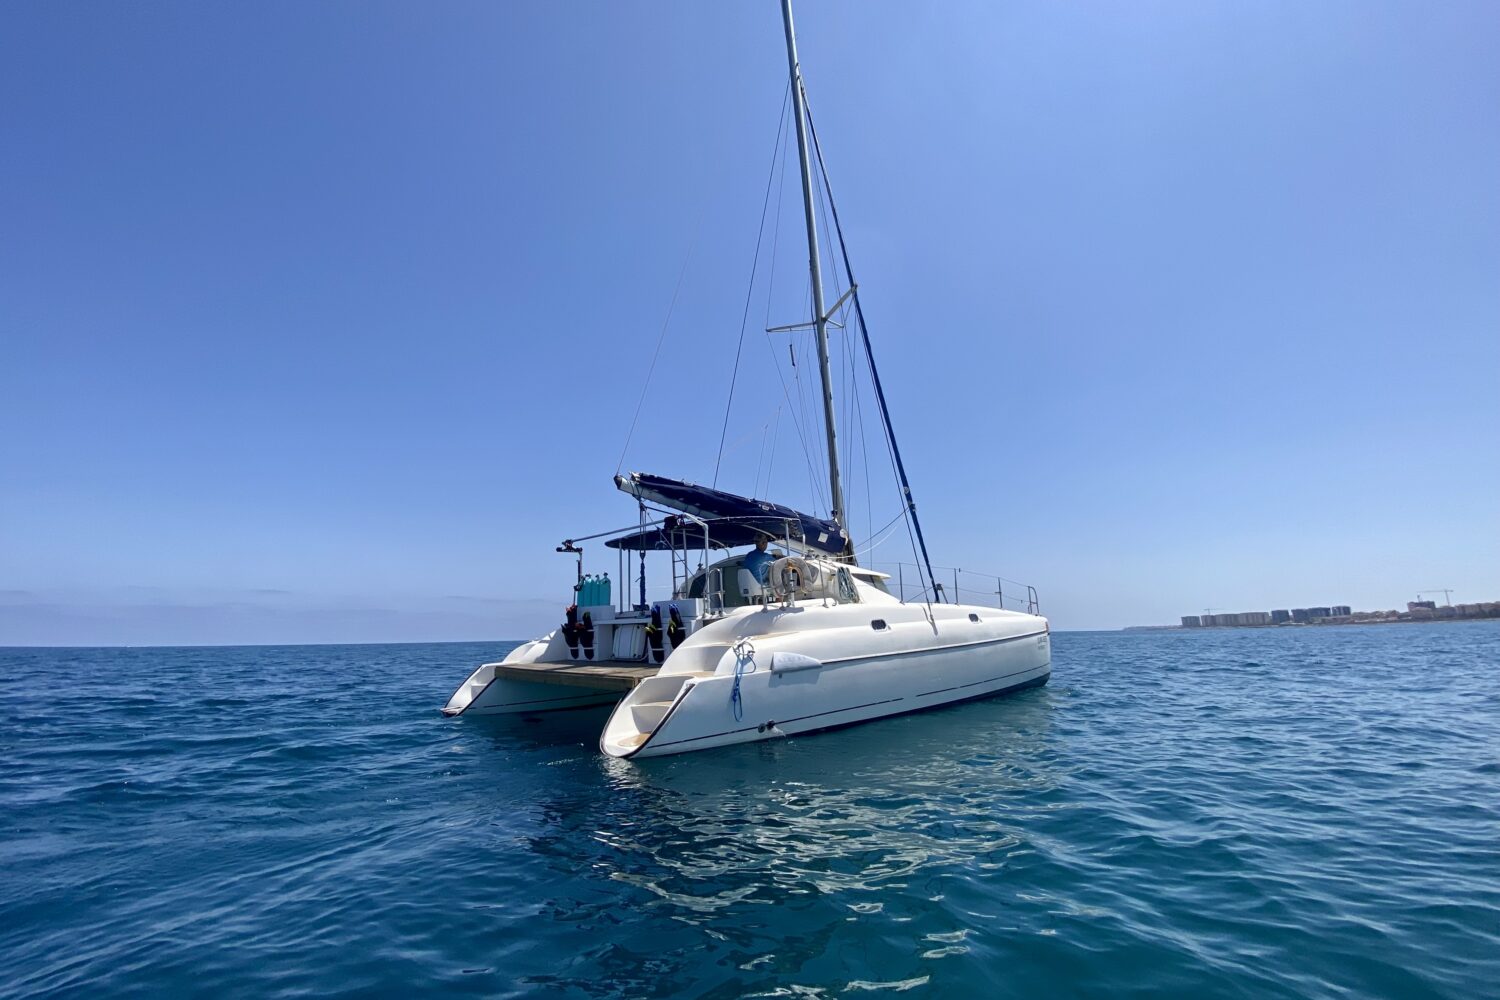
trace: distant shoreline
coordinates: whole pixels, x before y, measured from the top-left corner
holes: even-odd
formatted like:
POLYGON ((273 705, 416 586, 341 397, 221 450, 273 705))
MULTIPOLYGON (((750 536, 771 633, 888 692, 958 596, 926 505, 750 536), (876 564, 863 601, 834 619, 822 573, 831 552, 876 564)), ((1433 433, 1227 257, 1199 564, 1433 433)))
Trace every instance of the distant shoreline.
POLYGON ((1492 621, 1500 620, 1498 616, 1483 616, 1415 618, 1387 618, 1341 621, 1324 621, 1300 623, 1272 623, 1253 625, 1219 625, 1186 627, 1179 625, 1148 625, 1126 626, 1120 631, 1167 631, 1192 632, 1315 628, 1396 624, 1441 624, 1492 621))

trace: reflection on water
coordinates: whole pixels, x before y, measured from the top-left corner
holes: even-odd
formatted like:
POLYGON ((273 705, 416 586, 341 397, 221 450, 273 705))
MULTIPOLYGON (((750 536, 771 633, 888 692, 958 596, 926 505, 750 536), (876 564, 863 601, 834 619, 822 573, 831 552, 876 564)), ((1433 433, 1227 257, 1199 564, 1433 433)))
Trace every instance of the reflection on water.
MULTIPOLYGON (((974 703, 813 735, 638 762, 596 755, 587 762, 601 780, 584 796, 575 782, 537 785, 537 830, 527 838, 528 850, 570 878, 565 897, 546 901, 557 919, 576 926, 605 929, 620 918, 622 890, 629 910, 678 927, 694 927, 732 949, 734 970, 773 977, 822 961, 834 943, 871 921, 910 927, 922 947, 909 958, 927 962, 967 954, 970 927, 932 918, 947 881, 981 871, 997 871, 1028 850, 1028 815, 1039 809, 1068 808, 1048 796, 1058 783, 1057 763, 1046 747, 1055 694, 1044 687, 1003 699, 974 703), (593 899, 578 894, 580 876, 592 883, 593 899)), ((670 978, 697 966, 700 955, 689 949, 657 951, 652 965, 670 978)), ((891 981, 862 979, 861 990, 927 980, 908 968, 893 968, 891 981)), ((588 990, 587 980, 548 977, 548 984, 588 990)))
POLYGON ((1028 704, 983 711, 972 705, 955 708, 933 718, 888 720, 865 728, 763 743, 747 749, 648 761, 639 766, 608 757, 598 760, 622 807, 592 816, 595 838, 619 852, 622 873, 669 900, 693 908, 722 905, 723 893, 696 894, 726 875, 735 885, 734 900, 768 887, 806 887, 824 893, 869 891, 951 865, 997 867, 1024 841, 1024 813, 1033 808, 1011 792, 1043 793, 1057 781, 1041 749, 1048 704, 1044 694, 1019 696, 1028 704), (743 874, 759 873, 764 884, 746 889, 743 874), (652 817, 652 830, 642 837, 641 815, 652 817), (672 887, 662 890, 663 874, 672 887))
POLYGON ((825 733, 632 763, 598 753, 605 709, 528 719, 440 717, 435 707, 472 665, 504 655, 496 645, 0 652, 0 693, 11 721, 0 733, 0 977, 8 996, 475 993, 490 996, 844 996, 891 991, 940 996, 1476 997, 1500 981, 1500 799, 1499 626, 1481 624, 1206 634, 1055 635, 1053 682, 1041 689, 825 733), (57 704, 57 677, 69 677, 90 696, 57 704))

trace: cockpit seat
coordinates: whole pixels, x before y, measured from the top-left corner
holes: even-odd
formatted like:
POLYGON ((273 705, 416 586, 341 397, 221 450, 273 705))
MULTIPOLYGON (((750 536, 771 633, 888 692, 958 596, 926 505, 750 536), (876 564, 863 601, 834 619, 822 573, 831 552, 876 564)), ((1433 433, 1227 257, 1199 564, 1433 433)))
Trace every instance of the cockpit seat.
POLYGON ((740 595, 748 603, 760 603, 764 596, 764 589, 753 573, 747 569, 742 567, 737 570, 737 582, 740 595))

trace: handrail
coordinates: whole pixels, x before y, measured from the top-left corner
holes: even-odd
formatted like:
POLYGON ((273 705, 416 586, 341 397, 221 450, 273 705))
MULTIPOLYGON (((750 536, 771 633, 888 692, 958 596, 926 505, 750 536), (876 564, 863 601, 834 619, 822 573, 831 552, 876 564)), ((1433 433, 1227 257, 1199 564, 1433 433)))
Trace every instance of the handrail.
POLYGON ((715 566, 709 569, 704 592, 708 612, 723 612, 725 608, 724 594, 723 572, 721 567, 715 566), (717 589, 713 589, 713 582, 717 576, 717 589))
POLYGON ((941 598, 953 603, 964 603, 1010 610, 1020 610, 1033 615, 1040 613, 1039 593, 1034 586, 991 573, 969 570, 951 566, 934 566, 934 570, 950 572, 953 576, 946 584, 934 579, 928 584, 920 565, 904 562, 872 564, 872 568, 894 568, 893 577, 897 586, 896 596, 904 602, 923 602, 935 598, 941 598), (919 578, 927 586, 907 593, 904 570, 907 565, 917 569, 919 578), (993 582, 993 587, 968 585, 973 578, 993 582), (1005 590, 1008 583, 1012 589, 1010 593, 1005 590))
POLYGON ((613 529, 595 533, 588 535, 565 539, 563 544, 570 545, 576 542, 590 540, 608 536, 633 534, 643 530, 648 527, 656 526, 663 523, 663 520, 640 522, 625 528, 613 529))

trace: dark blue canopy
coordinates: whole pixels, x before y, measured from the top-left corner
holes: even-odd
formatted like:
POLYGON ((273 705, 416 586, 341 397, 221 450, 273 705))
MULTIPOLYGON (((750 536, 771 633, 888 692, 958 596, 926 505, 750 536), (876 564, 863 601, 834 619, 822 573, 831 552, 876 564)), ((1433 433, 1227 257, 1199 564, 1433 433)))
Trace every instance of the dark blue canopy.
POLYGON ((752 545, 759 539, 776 540, 786 535, 786 520, 767 517, 741 518, 706 518, 702 524, 678 515, 669 515, 663 522, 633 533, 605 541, 607 547, 632 551, 726 549, 752 545))
MULTIPOLYGON (((617 488, 642 500, 652 502, 703 518, 740 523, 734 527, 743 539, 726 545, 749 544, 756 535, 787 535, 809 547, 834 555, 843 554, 848 548, 848 537, 835 522, 819 518, 770 502, 748 498, 683 481, 641 473, 632 473, 627 476, 615 476, 617 488)), ((714 547, 718 547, 719 529, 710 528, 710 538, 714 547)), ((695 529, 685 525, 686 534, 691 535, 695 529)))

